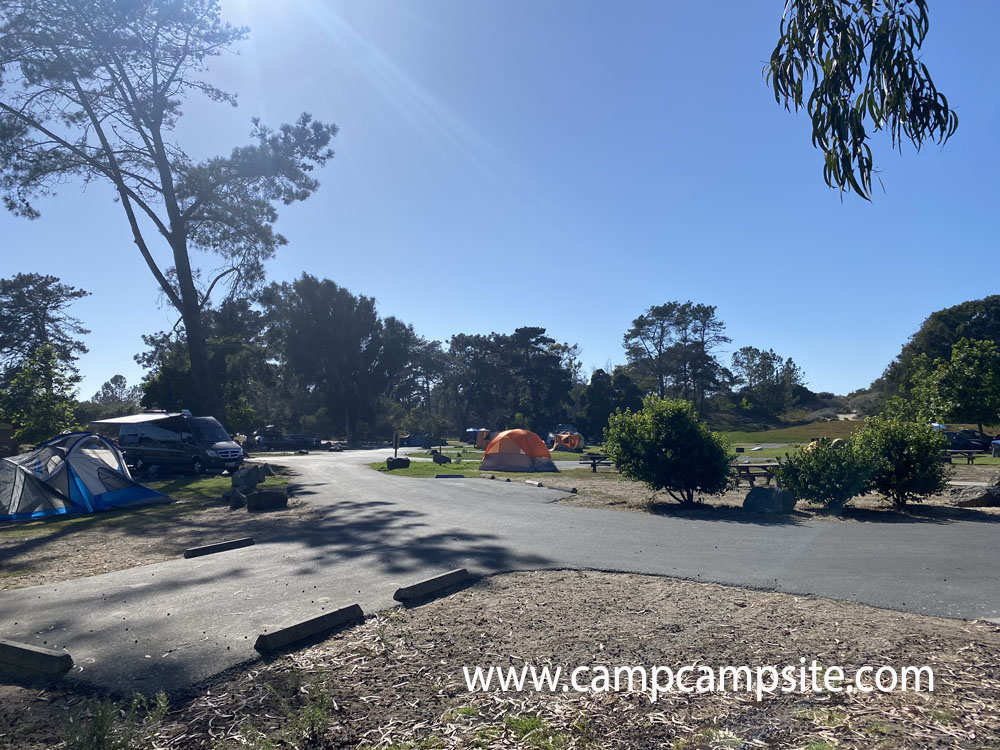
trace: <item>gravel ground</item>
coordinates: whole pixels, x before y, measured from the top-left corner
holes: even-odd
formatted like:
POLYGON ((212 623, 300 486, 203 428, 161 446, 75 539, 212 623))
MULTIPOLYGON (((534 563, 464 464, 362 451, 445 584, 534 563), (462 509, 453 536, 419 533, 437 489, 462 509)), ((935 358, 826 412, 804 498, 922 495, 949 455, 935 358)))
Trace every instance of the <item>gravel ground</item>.
MULTIPOLYGON (((386 611, 311 647, 225 675, 202 687, 198 695, 155 722, 131 722, 133 747, 166 748, 545 748, 667 748, 693 750, 752 748, 828 750, 832 748, 996 748, 1000 742, 1000 628, 987 624, 935 619, 814 598, 752 591, 648 576, 592 572, 552 571, 498 575, 421 607, 386 611), (513 691, 468 692, 462 666, 589 666, 798 665, 800 658, 852 672, 860 666, 931 666, 935 676, 934 693, 787 693, 757 698, 751 693, 668 694, 653 702, 642 691, 596 693, 513 691)), ((62 746, 74 734, 93 737, 94 718, 114 717, 120 732, 128 721, 87 697, 51 688, 0 686, 0 745, 32 750, 62 746)))

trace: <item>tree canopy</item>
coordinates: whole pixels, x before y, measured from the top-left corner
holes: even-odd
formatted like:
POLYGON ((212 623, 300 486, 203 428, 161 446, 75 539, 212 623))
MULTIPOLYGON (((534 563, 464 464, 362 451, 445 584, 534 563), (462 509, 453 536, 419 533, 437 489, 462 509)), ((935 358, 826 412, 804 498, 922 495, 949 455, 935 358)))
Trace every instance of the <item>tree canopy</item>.
POLYGON ((696 404, 700 412, 704 412, 706 397, 720 388, 728 375, 713 353, 717 347, 731 341, 725 334, 725 324, 716 317, 716 306, 673 301, 651 307, 633 321, 629 330, 624 334, 623 343, 630 368, 646 391, 654 393, 661 398, 668 396, 689 400, 696 404))
POLYGON ((328 146, 337 129, 303 114, 295 123, 272 130, 254 119, 251 131, 252 145, 235 148, 229 155, 196 161, 168 137, 181 118, 183 101, 193 92, 235 106, 236 98, 204 79, 208 61, 247 36, 247 31, 221 21, 218 0, 129 0, 0 0, 0 194, 8 210, 31 219, 40 215, 34 199, 49 195, 67 179, 110 182, 125 214, 134 243, 167 300, 181 315, 195 385, 206 412, 221 416, 221 406, 209 363, 201 315, 217 283, 224 282, 232 295, 256 287, 263 282, 263 264, 286 239, 274 231, 277 201, 288 204, 307 198, 319 185, 310 172, 333 156, 328 146), (218 266, 202 275, 190 256, 194 249, 218 266), (144 230, 154 226, 159 244, 144 230))
POLYGON ((88 292, 61 283, 58 277, 33 273, 20 273, 8 279, 0 279, 0 373, 14 370, 26 362, 41 345, 52 345, 54 356, 61 362, 71 365, 79 355, 88 351, 79 337, 90 333, 79 320, 66 310, 72 303, 89 295, 88 292))
POLYGON ((15 427, 14 438, 20 442, 36 444, 52 438, 76 424, 73 408, 75 386, 80 379, 58 355, 54 344, 46 343, 38 347, 16 372, 7 386, 0 390, 0 411, 15 427))

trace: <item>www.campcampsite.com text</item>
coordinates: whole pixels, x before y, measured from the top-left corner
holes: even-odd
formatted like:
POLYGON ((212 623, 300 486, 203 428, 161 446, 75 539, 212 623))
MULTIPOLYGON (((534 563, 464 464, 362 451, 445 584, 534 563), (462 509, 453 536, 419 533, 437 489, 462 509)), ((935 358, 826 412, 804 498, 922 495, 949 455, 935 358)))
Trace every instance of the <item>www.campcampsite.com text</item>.
POLYGON ((616 692, 640 692, 655 703, 661 696, 676 693, 742 692, 755 694, 757 700, 779 693, 934 692, 934 674, 930 666, 896 668, 889 666, 861 666, 851 673, 839 666, 826 666, 813 659, 809 664, 803 656, 797 665, 773 666, 715 666, 693 664, 674 668, 663 666, 578 666, 569 671, 557 666, 526 664, 519 667, 462 667, 468 692, 519 692, 523 691, 593 693, 616 692))

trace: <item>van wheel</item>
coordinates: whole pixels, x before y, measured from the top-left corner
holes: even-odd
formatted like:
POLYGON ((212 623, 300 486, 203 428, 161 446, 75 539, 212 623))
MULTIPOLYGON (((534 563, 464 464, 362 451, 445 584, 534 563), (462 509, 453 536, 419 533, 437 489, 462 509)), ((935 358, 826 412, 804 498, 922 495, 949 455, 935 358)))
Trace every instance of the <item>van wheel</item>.
POLYGON ((193 460, 191 465, 192 473, 195 475, 200 475, 204 473, 205 467, 202 459, 196 457, 193 460))

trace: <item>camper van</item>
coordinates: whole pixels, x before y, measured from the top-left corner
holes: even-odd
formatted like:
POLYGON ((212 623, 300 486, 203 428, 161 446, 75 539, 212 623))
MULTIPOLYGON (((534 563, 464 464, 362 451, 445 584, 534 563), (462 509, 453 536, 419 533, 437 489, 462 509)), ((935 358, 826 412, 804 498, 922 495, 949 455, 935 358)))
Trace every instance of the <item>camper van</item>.
POLYGON ((207 472, 220 473, 224 470, 235 471, 242 463, 244 456, 241 447, 233 441, 222 425, 214 417, 197 417, 186 410, 177 413, 151 412, 105 420, 99 420, 99 424, 116 424, 120 425, 118 442, 127 463, 138 472, 150 466, 160 466, 178 471, 202 474, 207 472))

